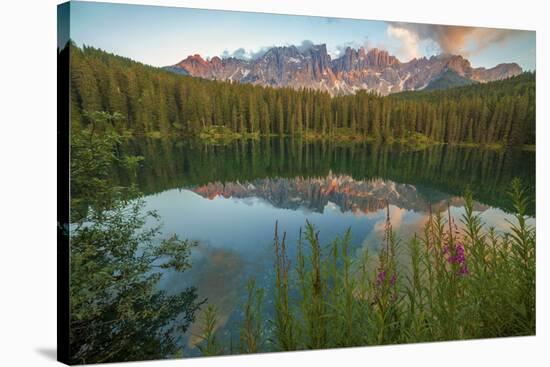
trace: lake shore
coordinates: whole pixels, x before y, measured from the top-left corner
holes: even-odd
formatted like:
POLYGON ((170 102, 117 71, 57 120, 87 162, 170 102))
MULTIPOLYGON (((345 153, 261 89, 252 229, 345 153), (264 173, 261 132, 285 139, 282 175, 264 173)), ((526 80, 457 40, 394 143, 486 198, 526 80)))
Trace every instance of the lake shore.
POLYGON ((502 143, 496 143, 484 144, 468 142, 442 142, 431 139, 423 134, 413 133, 406 137, 398 138, 386 138, 342 132, 331 134, 325 134, 313 132, 305 132, 301 134, 273 134, 247 133, 238 133, 224 127, 218 127, 214 128, 210 127, 203 130, 197 134, 175 133, 164 133, 159 131, 155 131, 144 134, 136 134, 130 131, 126 131, 123 135, 126 138, 136 138, 145 137, 153 139, 178 138, 183 138, 192 140, 196 139, 203 143, 219 145, 228 144, 234 141, 243 140, 255 140, 276 138, 295 139, 310 143, 311 142, 328 142, 338 144, 358 144, 363 143, 392 145, 396 144, 405 146, 416 149, 424 149, 432 146, 445 145, 454 147, 471 148, 477 148, 485 150, 494 150, 519 149, 531 152, 536 152, 536 146, 533 144, 525 144, 521 146, 507 146, 502 143))

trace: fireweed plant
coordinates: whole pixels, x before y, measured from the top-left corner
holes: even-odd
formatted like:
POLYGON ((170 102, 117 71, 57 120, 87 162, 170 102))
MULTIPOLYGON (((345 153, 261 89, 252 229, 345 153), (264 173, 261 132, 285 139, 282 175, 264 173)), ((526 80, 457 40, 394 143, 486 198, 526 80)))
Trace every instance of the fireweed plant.
MULTIPOLYGON (((261 316, 263 293, 252 280, 248 287, 248 296, 243 308, 244 318, 241 334, 241 352, 280 351, 467 339, 531 335, 535 334, 535 228, 526 222, 528 207, 533 203, 517 178, 511 184, 509 194, 516 212, 507 233, 497 233, 494 228, 486 228, 473 209, 472 193, 465 193, 465 212, 457 223, 453 220, 449 207, 446 214, 429 212, 429 216, 421 234, 415 235, 403 245, 395 237, 390 220, 390 207, 386 204, 386 220, 383 239, 377 254, 371 254, 365 249, 353 256, 350 252, 351 229, 324 246, 319 241, 319 231, 307 221, 304 232, 300 231, 297 246, 296 264, 292 267, 287 255, 286 232, 280 237, 277 222, 274 234, 275 270, 274 315, 261 316)), ((211 355, 224 349, 206 347, 205 354, 211 355)), ((207 344, 211 344, 213 329, 205 332, 207 344)))

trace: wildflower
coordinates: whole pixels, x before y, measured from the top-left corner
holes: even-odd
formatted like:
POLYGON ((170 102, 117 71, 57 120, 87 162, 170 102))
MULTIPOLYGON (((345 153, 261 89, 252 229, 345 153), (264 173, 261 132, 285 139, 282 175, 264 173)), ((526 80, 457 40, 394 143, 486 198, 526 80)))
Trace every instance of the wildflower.
MULTIPOLYGON (((380 270, 377 275, 377 286, 382 286, 386 280, 387 273, 386 270, 380 270)), ((396 273, 393 273, 390 278, 389 280, 389 284, 390 286, 394 286, 396 282, 396 273)))
POLYGON ((390 279, 390 285, 393 286, 395 285, 396 281, 396 275, 397 274, 393 273, 390 279))
POLYGON ((396 281, 397 279, 396 272, 392 270, 392 266, 390 265, 394 255, 394 249, 393 247, 391 227, 389 212, 389 205, 386 201, 387 212, 384 237, 381 250, 380 251, 380 264, 376 276, 376 287, 377 287, 375 299, 379 301, 381 295, 391 296, 389 298, 390 302, 395 303, 397 299, 397 292, 396 281), (391 276, 388 275, 390 271, 391 276))
POLYGON ((466 262, 466 258, 464 246, 460 242, 456 242, 454 248, 453 252, 448 245, 443 246, 443 253, 446 259, 449 264, 455 264, 460 266, 457 275, 465 275, 470 274, 466 262))
POLYGON ((380 286, 382 285, 385 280, 386 276, 386 271, 384 270, 382 270, 378 272, 377 279, 377 285, 380 286))

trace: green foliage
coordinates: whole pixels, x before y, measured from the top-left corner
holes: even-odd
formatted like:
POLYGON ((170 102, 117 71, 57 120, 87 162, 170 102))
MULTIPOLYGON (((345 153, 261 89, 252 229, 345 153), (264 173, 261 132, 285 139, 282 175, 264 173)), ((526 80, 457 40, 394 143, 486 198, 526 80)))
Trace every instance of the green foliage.
POLYGON ((259 134, 254 132, 248 133, 240 133, 233 131, 229 128, 224 126, 218 126, 214 125, 212 126, 206 127, 201 130, 198 135, 202 142, 209 144, 213 144, 228 143, 232 141, 237 139, 248 138, 258 138, 259 134))
POLYGON ((481 145, 497 143, 514 146, 535 143, 535 74, 527 73, 503 81, 453 88, 442 91, 410 92, 385 97, 361 91, 354 95, 333 97, 326 92, 305 89, 275 88, 208 80, 179 75, 160 69, 148 66, 90 47, 77 48, 73 45, 71 49, 71 103, 73 107, 72 117, 74 126, 85 125, 87 121, 82 111, 102 110, 121 113, 125 118, 116 124, 117 130, 130 129, 138 134, 158 134, 199 135, 212 126, 223 126, 233 133, 245 136, 269 135, 298 136, 307 135, 332 139, 341 135, 338 131, 350 131, 355 138, 390 142, 416 134, 422 134, 434 142, 457 143, 466 142, 481 145))
POLYGON ((141 157, 117 156, 115 148, 121 137, 110 126, 119 116, 100 112, 83 114, 89 120, 88 127, 73 130, 71 134, 71 170, 70 277, 70 347, 72 363, 95 363, 159 358, 177 354, 179 350, 175 338, 176 333, 183 333, 194 319, 194 313, 200 306, 195 289, 191 287, 176 295, 168 295, 157 288, 161 273, 154 270, 159 268, 183 271, 190 267, 189 258, 193 243, 181 240, 174 236, 164 240, 159 240, 160 229, 158 225, 147 225, 158 217, 154 212, 144 213, 144 203, 134 186, 116 187, 109 174, 117 161, 129 170, 129 175, 135 178, 135 170, 141 161, 141 157))
POLYGON ((120 192, 113 188, 113 184, 110 178, 110 172, 112 164, 116 159, 113 148, 120 140, 120 135, 113 131, 107 123, 106 115, 99 113, 89 113, 83 110, 83 114, 89 122, 87 129, 74 129, 70 137, 71 151, 70 171, 71 197, 71 220, 80 220, 85 216, 89 207, 93 206, 96 211, 100 212, 110 207, 113 201, 120 197, 120 192))
POLYGON ((243 326, 241 332, 241 353, 255 353, 261 351, 262 349, 261 341, 263 336, 262 323, 262 307, 261 309, 264 295, 263 289, 257 289, 254 279, 250 279, 247 288, 247 299, 244 308, 244 317, 243 326))
POLYGON ((214 356, 223 354, 224 350, 220 344, 216 335, 217 321, 217 311, 214 305, 209 304, 206 308, 203 314, 202 320, 202 331, 200 336, 199 334, 199 341, 196 345, 200 351, 203 356, 214 356))
POLYGON ((536 304, 535 293, 535 272, 536 268, 535 255, 536 246, 535 241, 536 230, 526 223, 526 216, 528 207, 533 204, 522 187, 520 181, 516 179, 512 182, 512 186, 510 194, 514 200, 514 204, 516 211, 516 222, 512 223, 511 232, 509 235, 511 254, 512 268, 513 273, 518 275, 518 279, 515 280, 516 294, 516 299, 521 306, 515 308, 518 315, 518 323, 522 326, 521 330, 535 330, 535 318, 536 314, 535 309, 536 304))
POLYGON ((275 227, 274 244, 276 259, 275 267, 276 275, 275 317, 273 321, 275 333, 274 342, 280 350, 296 350, 296 341, 295 343, 296 333, 292 312, 289 305, 289 268, 290 264, 286 252, 286 233, 283 234, 282 242, 279 242, 278 227, 277 221, 275 227))

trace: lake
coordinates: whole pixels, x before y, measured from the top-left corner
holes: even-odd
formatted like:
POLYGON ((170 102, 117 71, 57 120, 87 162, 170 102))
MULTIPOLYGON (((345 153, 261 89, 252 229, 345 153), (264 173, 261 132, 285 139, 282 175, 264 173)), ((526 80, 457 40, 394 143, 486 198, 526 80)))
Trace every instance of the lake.
MULTIPOLYGON (((487 150, 440 145, 418 150, 399 145, 361 144, 344 145, 327 142, 306 143, 299 140, 277 139, 236 141, 223 145, 206 145, 196 141, 152 139, 137 139, 121 145, 119 153, 140 155, 145 158, 137 173, 137 183, 145 198, 147 210, 156 210, 161 217, 165 234, 177 233, 180 237, 200 241, 192 256, 192 268, 184 273, 165 272, 159 286, 172 294, 192 285, 196 286, 200 295, 218 308, 220 337, 227 340, 227 345, 237 345, 247 280, 253 278, 270 294, 274 284, 274 256, 273 241, 275 221, 286 235, 291 263, 296 250, 295 243, 307 220, 317 227, 321 242, 325 244, 351 227, 352 248, 357 252, 365 247, 376 253, 383 236, 387 202, 392 226, 399 238, 406 239, 421 231, 431 207, 434 212, 450 210, 457 222, 464 212, 464 191, 471 189, 475 201, 474 206, 486 225, 504 231, 514 212, 506 192, 513 177, 520 177, 533 196, 535 191, 535 153, 519 150, 487 150)), ((195 323, 180 340, 187 356, 197 355, 192 335, 201 331, 195 323)), ((125 170, 113 172, 122 184, 131 181, 125 170)), ((265 306, 269 315, 271 297, 267 294, 265 306)), ((530 209, 530 221, 534 223, 534 209, 530 209)))

